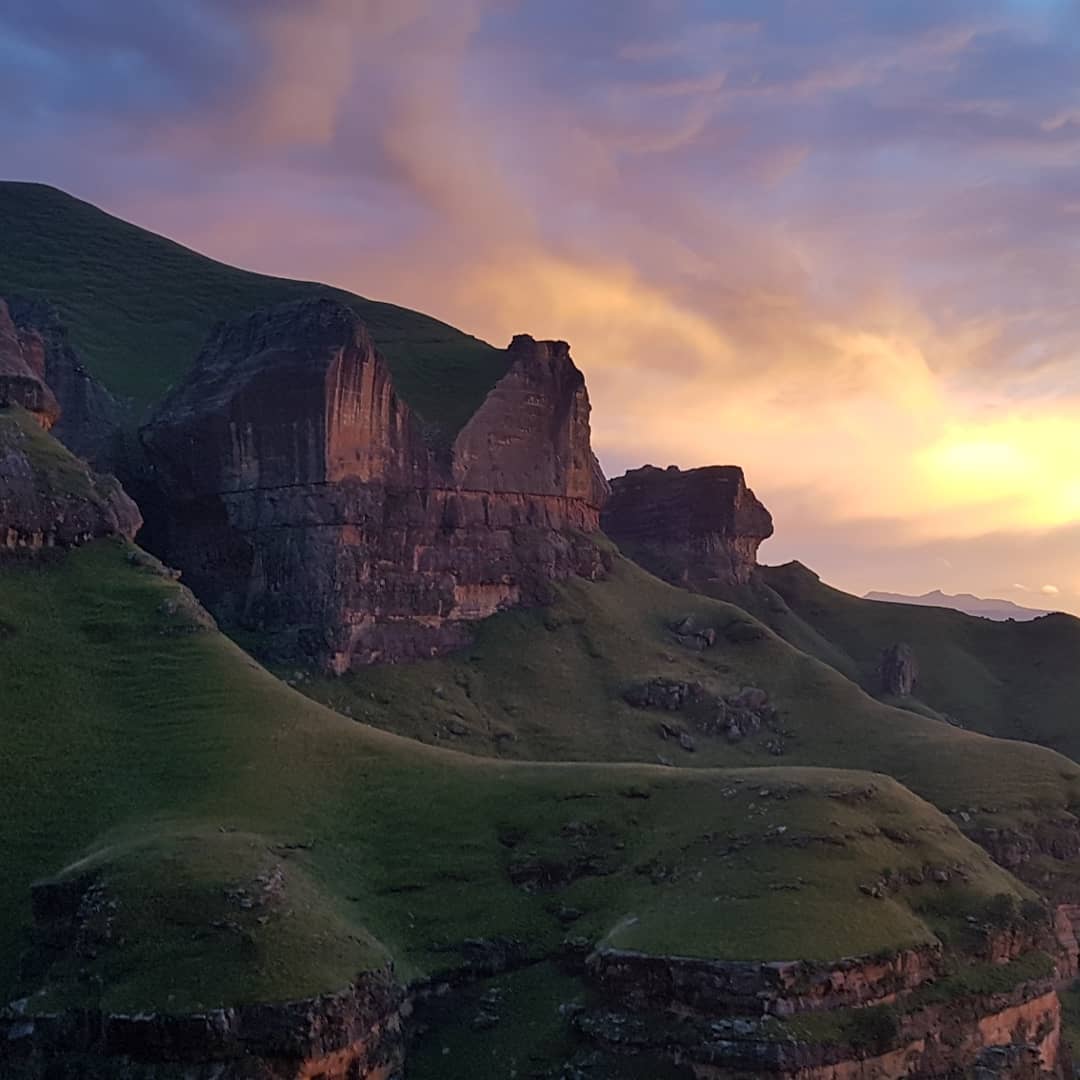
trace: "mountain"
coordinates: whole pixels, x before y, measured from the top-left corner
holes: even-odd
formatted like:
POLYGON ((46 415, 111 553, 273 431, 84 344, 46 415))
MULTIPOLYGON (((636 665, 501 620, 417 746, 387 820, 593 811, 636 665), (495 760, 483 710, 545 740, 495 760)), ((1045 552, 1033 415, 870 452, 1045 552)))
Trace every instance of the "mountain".
MULTIPOLYGON (((1061 987, 1076 977, 1080 918, 1080 765, 1047 747, 996 738, 943 721, 930 706, 875 699, 850 643, 787 603, 753 560, 772 522, 737 470, 645 471, 606 487, 590 452, 587 388, 565 344, 520 337, 498 350, 420 315, 318 286, 259 277, 219 265, 44 187, 0 185, 0 294, 11 293, 0 408, 0 461, 51 517, 28 530, 25 497, 1 498, 0 613, 0 762, 0 1068, 3 1076, 219 1080, 384 1080, 404 1067, 418 1080, 510 1075, 666 1078, 747 1075, 825 1080, 839 1076, 1064 1076, 1061 987), (55 438, 70 407, 80 419, 70 443, 115 423, 137 483, 138 507, 55 438)), ((1050 636, 1063 616, 1012 626, 936 611, 855 601, 871 608, 1050 636)), ((1067 688, 1046 639, 1005 642, 1016 656, 1042 659, 1067 688)))
POLYGON ((417 411, 434 440, 456 433, 506 368, 505 353, 426 315, 314 283, 275 278, 229 267, 121 220, 50 186, 0 181, 0 296, 40 300, 54 307, 89 374, 129 407, 128 424, 134 427, 190 369, 215 324, 277 303, 329 295, 356 310, 392 370, 397 391, 417 411))
POLYGON ((1009 600, 980 598, 971 594, 948 595, 938 589, 918 596, 876 591, 867 592, 863 598, 867 600, 923 606, 949 608, 969 615, 1001 621, 1012 619, 1019 621, 1027 621, 1051 614, 1049 610, 1034 609, 1018 605, 1009 600))

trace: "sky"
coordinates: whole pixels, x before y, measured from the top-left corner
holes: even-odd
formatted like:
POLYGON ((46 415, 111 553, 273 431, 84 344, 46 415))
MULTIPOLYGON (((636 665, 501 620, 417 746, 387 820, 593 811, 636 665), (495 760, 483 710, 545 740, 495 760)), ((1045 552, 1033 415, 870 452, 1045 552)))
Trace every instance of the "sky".
POLYGON ((1079 0, 184 0, 4 0, 0 23, 0 176, 49 182, 224 261, 265 272, 321 280, 428 312, 501 346, 516 332, 568 340, 591 390, 594 445, 609 476, 642 464, 739 464, 777 523, 762 560, 799 559, 845 590, 964 591, 1080 613, 1080 15, 1079 0))

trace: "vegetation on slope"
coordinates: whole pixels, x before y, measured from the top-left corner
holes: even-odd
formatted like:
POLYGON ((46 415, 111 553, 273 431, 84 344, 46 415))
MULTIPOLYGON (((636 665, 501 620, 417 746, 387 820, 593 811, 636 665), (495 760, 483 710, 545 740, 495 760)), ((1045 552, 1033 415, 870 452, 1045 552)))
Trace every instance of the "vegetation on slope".
POLYGON ((1080 767, 1043 747, 1003 742, 876 701, 830 667, 798 651, 735 606, 669 586, 627 560, 617 557, 609 579, 594 583, 574 579, 560 586, 550 609, 506 611, 479 626, 474 647, 446 660, 359 670, 339 679, 302 679, 299 685, 310 695, 355 718, 431 743, 513 758, 656 761, 658 753, 682 767, 768 765, 841 767, 886 772, 944 810, 961 809, 991 824, 1024 824, 1041 812, 1050 816, 1080 805, 1080 767), (765 734, 732 742, 723 733, 703 734, 688 714, 632 707, 623 697, 628 688, 654 677, 696 683, 720 697, 749 686, 763 689, 778 712, 776 727, 784 754, 774 757, 765 734), (670 629, 686 618, 716 631, 716 645, 699 650, 686 647, 670 629), (694 740, 693 753, 659 734, 662 722, 685 728, 694 740))
POLYGON ((44 985, 43 1004, 78 1002, 122 1009, 160 1006, 178 1010, 228 1001, 292 998, 338 987, 361 969, 392 956, 404 978, 457 966, 463 939, 503 935, 521 940, 534 957, 558 948, 574 911, 573 934, 630 948, 719 957, 824 959, 885 950, 930 939, 933 930, 921 912, 926 888, 956 892, 958 908, 978 912, 995 895, 1029 895, 939 813, 887 777, 818 769, 674 770, 655 766, 509 763, 428 748, 343 718, 289 690, 199 617, 179 584, 127 545, 110 540, 43 561, 0 563, 0 675, 5 691, 0 798, 0 967, 3 997, 44 985), (64 960, 17 987, 18 957, 28 943, 29 885, 36 879, 92 872, 100 898, 98 936, 74 969, 64 960), (887 871, 952 866, 954 874, 946 885, 904 885, 874 899, 861 888, 887 871))
POLYGON ((1038 742, 1080 761, 1080 620, 1065 614, 1050 615, 1028 622, 997 622, 946 609, 860 599, 830 587, 799 563, 763 568, 759 571, 763 583, 756 608, 777 632, 826 660, 873 692, 878 689, 877 670, 882 650, 901 641, 911 645, 919 665, 914 699, 902 704, 953 718, 967 728, 1006 738, 1038 742), (811 638, 827 643, 827 651, 815 647, 811 638))
POLYGON ((62 496, 93 503, 101 503, 117 483, 111 478, 95 475, 88 466, 42 429, 33 415, 20 406, 0 406, 0 449, 16 451, 24 455, 33 472, 38 489, 44 494, 62 496))
POLYGON ((133 401, 132 422, 140 422, 153 404, 187 372, 214 323, 275 303, 320 294, 334 296, 358 312, 391 368, 397 390, 432 428, 436 437, 452 436, 466 421, 507 367, 506 353, 423 314, 314 283, 275 278, 232 268, 107 214, 56 189, 38 184, 0 181, 0 296, 17 295, 46 299, 57 307, 90 372, 119 397, 133 401))

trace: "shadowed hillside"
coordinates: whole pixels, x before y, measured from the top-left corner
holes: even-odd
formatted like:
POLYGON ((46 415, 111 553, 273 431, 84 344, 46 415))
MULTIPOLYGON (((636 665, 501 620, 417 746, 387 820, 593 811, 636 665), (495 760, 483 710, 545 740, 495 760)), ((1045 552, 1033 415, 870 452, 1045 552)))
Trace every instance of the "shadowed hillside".
POLYGON ((816 639, 826 645, 818 654, 874 693, 880 692, 878 666, 883 649, 902 641, 912 646, 918 670, 911 707, 925 705, 971 729, 1002 737, 1039 742, 1080 761, 1080 620, 1060 612, 1025 622, 994 622, 951 610, 860 599, 832 588, 797 562, 778 567, 760 567, 759 574, 764 587, 759 608, 776 631, 805 648, 816 639))
POLYGON ((266 305, 327 294, 356 309, 391 367, 398 390, 439 435, 454 435, 508 365, 505 353, 428 316, 314 283, 275 278, 229 267, 128 223, 53 188, 38 184, 0 181, 0 294, 43 298, 57 307, 91 374, 133 405, 132 423, 142 422, 146 410, 186 373, 214 324, 266 305))
MULTIPOLYGON (((6 996, 33 991, 33 1008, 191 1009, 244 1000, 276 1000, 331 990, 393 956, 400 976, 410 978, 459 965, 465 938, 508 936, 528 944, 529 957, 553 953, 566 932, 559 911, 577 909, 574 933, 619 948, 743 959, 802 957, 825 960, 931 941, 941 905, 925 909, 925 887, 904 886, 884 905, 859 891, 887 867, 964 866, 954 914, 975 913, 994 895, 1025 893, 945 818, 887 777, 814 769, 679 770, 648 766, 510 764, 427 748, 332 714, 279 683, 201 619, 180 586, 132 548, 105 541, 47 562, 0 567, 0 668, 7 702, 1 738, 8 776, 0 798, 0 825, 5 873, 0 884, 0 951, 6 996), (89 956, 59 958, 19 987, 16 959, 28 946, 30 882, 58 873, 70 879, 91 875, 116 908, 108 933, 89 956), (783 882, 798 882, 799 918, 789 918, 783 882), (554 892, 524 886, 543 874, 566 877, 554 892), (738 837, 734 855, 714 847, 715 836, 738 837), (268 899, 245 908, 242 897, 262 891, 268 899)), ((1029 781, 1048 800, 1064 799, 1069 786, 1052 757, 1033 750, 1029 781)))

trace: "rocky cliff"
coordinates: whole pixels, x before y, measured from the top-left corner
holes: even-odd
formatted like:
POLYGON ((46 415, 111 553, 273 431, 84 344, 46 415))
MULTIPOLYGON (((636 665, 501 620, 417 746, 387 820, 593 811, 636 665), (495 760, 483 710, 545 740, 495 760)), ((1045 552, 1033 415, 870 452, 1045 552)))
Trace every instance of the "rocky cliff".
POLYGON ((741 469, 735 466, 712 466, 683 471, 673 466, 663 469, 647 465, 611 481, 611 496, 605 507, 602 520, 603 529, 630 557, 661 578, 688 588, 701 589, 711 585, 726 587, 746 584, 755 565, 758 545, 773 534, 772 517, 747 486, 741 469))
POLYGON ((291 1002, 212 1009, 196 1014, 174 1015, 149 1011, 132 1014, 106 1013, 94 1010, 71 1010, 35 1015, 24 1000, 0 1011, 0 1038, 4 1038, 3 1065, 8 1080, 37 1080, 41 1077, 79 1077, 83 1080, 164 1080, 177 1076, 189 1080, 386 1080, 398 1074, 403 1058, 401 1014, 405 996, 389 970, 366 973, 341 992, 291 1002))
POLYGON ((595 578, 605 571, 600 549, 593 540, 607 487, 590 448, 588 392, 565 343, 516 337, 509 348, 509 368, 448 448, 428 446, 419 419, 396 392, 389 369, 356 314, 333 300, 281 304, 219 328, 208 342, 187 380, 170 395, 141 435, 164 496, 162 554, 183 570, 200 597, 225 623, 259 632, 272 654, 308 657, 340 673, 353 665, 436 655, 468 642, 468 624, 509 606, 541 602, 553 581, 575 574, 595 578))
POLYGON ((46 379, 48 349, 45 338, 35 329, 14 324, 7 304, 0 298, 0 553, 78 544, 97 536, 120 535, 132 538, 142 524, 138 509, 112 476, 97 474, 47 434, 62 418, 61 406, 46 379))
MULTIPOLYGON (((11 322, 17 334, 31 343, 36 360, 37 374, 45 383, 57 406, 58 413, 51 428, 52 434, 70 450, 96 468, 114 472, 118 463, 124 407, 104 386, 90 375, 72 344, 58 311, 45 301, 12 296, 7 301, 11 322)), ((0 339, 4 336, 2 315, 0 315, 0 339)))
POLYGON ((0 407, 21 406, 46 430, 52 428, 60 415, 60 407, 45 378, 45 344, 39 333, 29 329, 16 327, 5 299, 0 299, 0 407))

